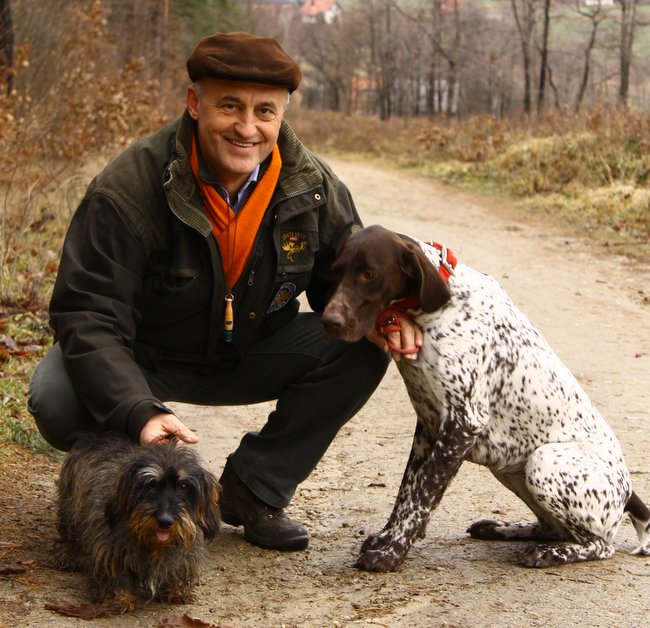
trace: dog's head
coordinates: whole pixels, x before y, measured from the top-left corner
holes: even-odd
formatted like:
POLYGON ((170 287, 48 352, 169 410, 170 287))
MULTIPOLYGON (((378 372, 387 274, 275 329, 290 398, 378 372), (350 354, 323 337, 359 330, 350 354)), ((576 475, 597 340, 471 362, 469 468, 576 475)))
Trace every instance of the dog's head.
POLYGON ((371 330, 379 313, 393 301, 415 294, 419 295, 420 307, 424 312, 434 312, 450 299, 449 288, 416 242, 406 236, 390 231, 380 226, 371 226, 351 234, 343 244, 331 268, 334 285, 321 320, 328 334, 348 341, 357 341, 371 330))
POLYGON ((206 541, 211 541, 219 530, 220 516, 218 501, 220 487, 215 477, 202 467, 195 451, 189 447, 166 440, 137 448, 136 453, 124 466, 117 482, 114 496, 107 505, 105 512, 109 526, 114 527, 120 525, 145 546, 161 549, 171 545, 188 547, 196 542, 199 530, 206 541))

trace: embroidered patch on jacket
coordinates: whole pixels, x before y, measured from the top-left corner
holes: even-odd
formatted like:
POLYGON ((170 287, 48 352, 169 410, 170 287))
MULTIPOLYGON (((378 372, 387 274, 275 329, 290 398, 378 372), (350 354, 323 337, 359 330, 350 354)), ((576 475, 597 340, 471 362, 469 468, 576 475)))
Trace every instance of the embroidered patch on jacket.
POLYGON ((305 234, 300 232, 292 231, 290 232, 286 232, 282 234, 282 250, 286 252, 286 257, 287 261, 292 262, 296 261, 294 256, 306 250, 307 246, 307 238, 305 234))
POLYGON ((285 306, 290 300, 296 291, 297 287, 294 283, 288 282, 284 282, 279 288, 276 294, 272 300, 267 310, 267 313, 275 312, 285 306))

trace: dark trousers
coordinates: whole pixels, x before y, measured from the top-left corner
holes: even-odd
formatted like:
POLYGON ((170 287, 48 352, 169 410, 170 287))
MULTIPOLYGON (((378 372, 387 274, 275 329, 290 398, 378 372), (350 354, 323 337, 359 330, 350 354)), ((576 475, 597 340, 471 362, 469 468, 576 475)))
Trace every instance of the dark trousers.
MULTIPOLYGON (((275 408, 260 431, 247 433, 229 459, 237 475, 260 499, 275 507, 285 507, 290 501, 298 484, 308 477, 340 429, 369 399, 385 373, 390 358, 369 342, 348 343, 324 337, 319 314, 301 312, 296 319, 273 335, 249 348, 237 368, 231 371, 217 370, 202 372, 163 362, 143 371, 154 395, 162 401, 174 401, 204 405, 242 405, 277 400, 275 408)), ((43 437, 56 448, 69 449, 74 431, 98 428, 80 401, 65 370, 60 349, 56 344, 42 360, 33 374, 29 394, 29 408, 43 437)))

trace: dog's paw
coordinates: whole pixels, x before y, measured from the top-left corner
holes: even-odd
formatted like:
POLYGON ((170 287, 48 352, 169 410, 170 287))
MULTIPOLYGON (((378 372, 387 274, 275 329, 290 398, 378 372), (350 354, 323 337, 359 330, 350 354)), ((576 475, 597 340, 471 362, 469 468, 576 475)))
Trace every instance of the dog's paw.
POLYGON ((356 569, 373 572, 390 572, 397 571, 402 565, 406 555, 400 555, 394 549, 371 550, 363 551, 354 565, 356 569))
POLYGON ((69 571, 82 571, 83 567, 79 556, 75 556, 64 549, 55 549, 46 559, 46 564, 51 567, 62 570, 69 571))
POLYGON ((383 530, 382 532, 370 535, 366 538, 361 547, 360 552, 362 554, 369 551, 379 549, 385 547, 389 543, 389 539, 387 534, 383 530))
POLYGON ((531 546, 524 551, 520 558, 520 562, 524 567, 542 568, 562 565, 571 563, 609 559, 615 554, 615 547, 602 539, 596 538, 585 544, 573 543, 562 543, 555 545, 540 544, 531 546))
POLYGON ((500 530, 507 525, 501 521, 484 519, 476 522, 469 526, 466 531, 472 538, 483 540, 502 540, 506 538, 500 530))
POLYGON ((368 536, 362 545, 359 558, 353 567, 361 570, 379 572, 396 571, 403 563, 408 550, 404 543, 400 543, 389 530, 382 530, 381 532, 368 536))
POLYGON ((128 591, 122 589, 118 589, 113 597, 106 599, 101 602, 101 606, 105 607, 106 609, 110 609, 109 613, 116 614, 124 614, 133 612, 137 607, 137 601, 135 595, 128 591))
POLYGON ((527 548, 520 556, 520 564, 525 567, 532 568, 544 568, 564 564, 567 562, 567 558, 561 550, 561 547, 542 545, 535 545, 527 548))
POLYGON ((650 543, 646 543, 648 544, 641 545, 633 550, 631 553, 634 555, 643 556, 650 556, 650 543))
POLYGON ((190 588, 186 587, 179 587, 179 588, 167 591, 160 596, 160 601, 172 604, 190 604, 196 601, 196 596, 190 588))

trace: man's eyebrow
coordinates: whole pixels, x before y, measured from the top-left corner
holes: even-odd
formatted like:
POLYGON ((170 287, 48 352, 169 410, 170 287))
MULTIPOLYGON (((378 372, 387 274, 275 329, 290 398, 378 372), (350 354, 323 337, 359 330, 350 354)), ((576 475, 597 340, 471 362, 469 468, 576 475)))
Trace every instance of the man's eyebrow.
MULTIPOLYGON (((225 95, 220 98, 218 102, 222 103, 227 102, 243 103, 245 101, 243 99, 237 96, 233 95, 225 95)), ((274 109, 278 107, 278 103, 273 100, 266 100, 255 103, 255 108, 262 107, 272 108, 274 109)))
POLYGON ((236 96, 232 95, 224 95, 219 98, 219 102, 231 101, 238 102, 242 102, 244 101, 240 98, 236 96))

